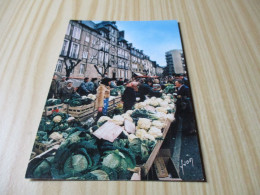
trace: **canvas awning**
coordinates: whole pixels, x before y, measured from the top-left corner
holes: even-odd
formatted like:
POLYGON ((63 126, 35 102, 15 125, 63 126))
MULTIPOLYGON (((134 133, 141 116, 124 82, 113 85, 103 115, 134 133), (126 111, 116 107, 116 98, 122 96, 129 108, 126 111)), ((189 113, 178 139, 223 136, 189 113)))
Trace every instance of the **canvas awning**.
POLYGON ((140 73, 134 72, 135 75, 140 76, 144 76, 140 73))

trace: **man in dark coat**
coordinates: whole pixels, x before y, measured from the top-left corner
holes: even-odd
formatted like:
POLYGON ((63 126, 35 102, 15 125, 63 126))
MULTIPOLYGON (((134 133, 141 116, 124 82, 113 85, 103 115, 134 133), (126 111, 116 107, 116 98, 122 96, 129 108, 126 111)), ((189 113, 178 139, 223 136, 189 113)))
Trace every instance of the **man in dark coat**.
POLYGON ((143 101, 147 98, 144 96, 148 95, 157 97, 161 97, 162 94, 161 93, 157 91, 153 91, 152 88, 153 84, 152 80, 146 80, 146 83, 141 84, 138 90, 139 92, 140 97, 140 101, 143 101))
POLYGON ((58 96, 58 92, 59 84, 56 79, 57 79, 57 75, 54 75, 52 80, 48 95, 47 99, 53 98, 57 98, 58 96))
POLYGON ((123 78, 120 78, 118 82, 117 81, 117 86, 120 86, 124 84, 123 78))
POLYGON ((128 84, 127 83, 126 88, 123 95, 122 96, 123 105, 124 111, 125 113, 127 110, 131 110, 134 105, 136 101, 136 91, 138 90, 137 85, 138 87, 138 82, 132 82, 128 84))
POLYGON ((176 79, 175 84, 177 88, 177 95, 176 108, 175 117, 178 124, 178 129, 183 131, 186 134, 193 134, 197 131, 194 130, 194 126, 193 121, 194 123, 194 114, 193 112, 192 105, 190 97, 190 92, 189 87, 185 86, 183 80, 177 80, 176 79))
POLYGON ((94 92, 94 84, 93 82, 89 82, 89 78, 87 77, 86 77, 79 87, 77 92, 82 96, 85 95, 87 95, 94 92))

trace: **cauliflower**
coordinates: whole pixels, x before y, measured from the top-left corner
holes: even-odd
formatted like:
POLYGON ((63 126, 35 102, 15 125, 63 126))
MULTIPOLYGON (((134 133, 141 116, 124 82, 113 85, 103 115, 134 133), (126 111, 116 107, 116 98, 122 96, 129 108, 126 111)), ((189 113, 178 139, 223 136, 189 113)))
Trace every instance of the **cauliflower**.
POLYGON ((126 113, 126 114, 131 115, 133 112, 133 110, 128 110, 126 113))
POLYGON ((161 102, 160 101, 160 106, 165 108, 168 107, 168 103, 165 101, 161 102))
POLYGON ((89 97, 85 96, 81 96, 82 99, 87 99, 89 97))
POLYGON ((160 103, 164 101, 162 98, 157 98, 156 101, 160 103))
POLYGON ((158 120, 164 123, 165 122, 167 118, 167 114, 166 114, 162 112, 157 112, 157 113, 153 115, 158 118, 160 119, 158 120))
POLYGON ((56 116, 53 118, 53 122, 58 123, 60 123, 62 119, 62 117, 58 115, 59 116, 56 116))
POLYGON ((167 114, 167 108, 163 107, 157 107, 156 110, 158 112, 162 112, 166 114, 167 114))
POLYGON ((156 100, 152 100, 149 105, 154 106, 152 107, 156 107, 159 106, 159 102, 156 100))
POLYGON ((130 143, 133 139, 137 138, 137 136, 133 134, 129 134, 131 135, 128 135, 128 140, 130 143))
POLYGON ((54 132, 48 137, 51 139, 55 140, 59 140, 63 138, 63 135, 58 133, 59 132, 54 132))
POLYGON ((137 130, 136 131, 136 137, 137 137, 141 139, 143 139, 144 135, 148 133, 143 129, 139 129, 137 130))
POLYGON ((175 104, 169 104, 168 106, 173 109, 175 108, 175 104))
POLYGON ((172 102, 170 98, 166 99, 165 98, 165 102, 167 102, 169 104, 172 102))
POLYGON ((120 115, 125 119, 129 120, 129 121, 133 122, 133 120, 130 115, 129 115, 125 113, 125 114, 120 115))
POLYGON ((106 116, 101 116, 98 121, 98 123, 101 123, 107 121, 111 121, 111 118, 106 116))
POLYGON ((90 93, 87 97, 93 100, 93 102, 96 98, 96 95, 91 94, 90 93))
POLYGON ((146 133, 148 134, 144 134, 142 138, 143 139, 148 139, 154 141, 156 141, 154 136, 151 136, 153 135, 146 133))
POLYGON ((167 114, 167 119, 171 121, 171 122, 175 120, 173 119, 175 119, 173 114, 167 114))
POLYGON ((151 121, 149 119, 145 118, 139 118, 138 122, 137 123, 138 128, 140 129, 144 129, 148 130, 149 129, 151 125, 151 121))
POLYGON ((153 137, 154 135, 154 138, 162 137, 162 133, 161 130, 155 127, 151 127, 149 131, 148 130, 148 134, 152 135, 153 137))
POLYGON ((152 126, 154 126, 159 129, 160 129, 164 128, 164 124, 160 121, 158 120, 156 120, 152 122, 152 126))
POLYGON ((152 102, 153 101, 156 100, 156 97, 151 97, 152 102))
POLYGON ((148 105, 153 101, 150 99, 146 99, 144 102, 148 105))
POLYGON ((139 109, 145 107, 146 105, 146 103, 144 102, 140 102, 136 104, 135 103, 135 107, 134 105, 135 109, 139 109))
POLYGON ((124 123, 124 118, 120 115, 115 115, 111 121, 117 125, 123 125, 124 123))

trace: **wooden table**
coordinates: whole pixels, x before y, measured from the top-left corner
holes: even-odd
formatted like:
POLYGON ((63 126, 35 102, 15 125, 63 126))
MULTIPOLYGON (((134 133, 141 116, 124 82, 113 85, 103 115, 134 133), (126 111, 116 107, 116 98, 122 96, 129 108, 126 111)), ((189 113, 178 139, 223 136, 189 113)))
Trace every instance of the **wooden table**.
POLYGON ((260 193, 260 156, 259 152, 260 144, 260 54, 260 5, 259 0, 148 0, 73 0, 56 1, 0 0, 0 76, 1 80, 0 89, 0 108, 1 112, 0 129, 0 194, 148 194, 222 194, 251 195, 260 193), (180 23, 186 57, 198 124, 201 146, 207 179, 207 183, 171 182, 52 182, 32 181, 24 179, 26 169, 51 80, 60 51, 67 25, 70 19, 113 20, 146 20, 177 19, 180 23))

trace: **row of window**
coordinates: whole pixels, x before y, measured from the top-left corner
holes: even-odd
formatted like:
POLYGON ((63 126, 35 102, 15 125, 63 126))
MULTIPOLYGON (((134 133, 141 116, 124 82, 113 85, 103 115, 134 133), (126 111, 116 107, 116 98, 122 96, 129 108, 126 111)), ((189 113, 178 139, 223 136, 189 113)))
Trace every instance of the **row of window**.
MULTIPOLYGON (((63 66, 63 61, 62 60, 58 60, 58 62, 56 66, 55 72, 62 72, 63 66)), ((85 64, 80 64, 79 74, 82 75, 84 75, 85 71, 85 64)), ((75 69, 73 69, 71 73, 72 74, 73 74, 75 69)))

